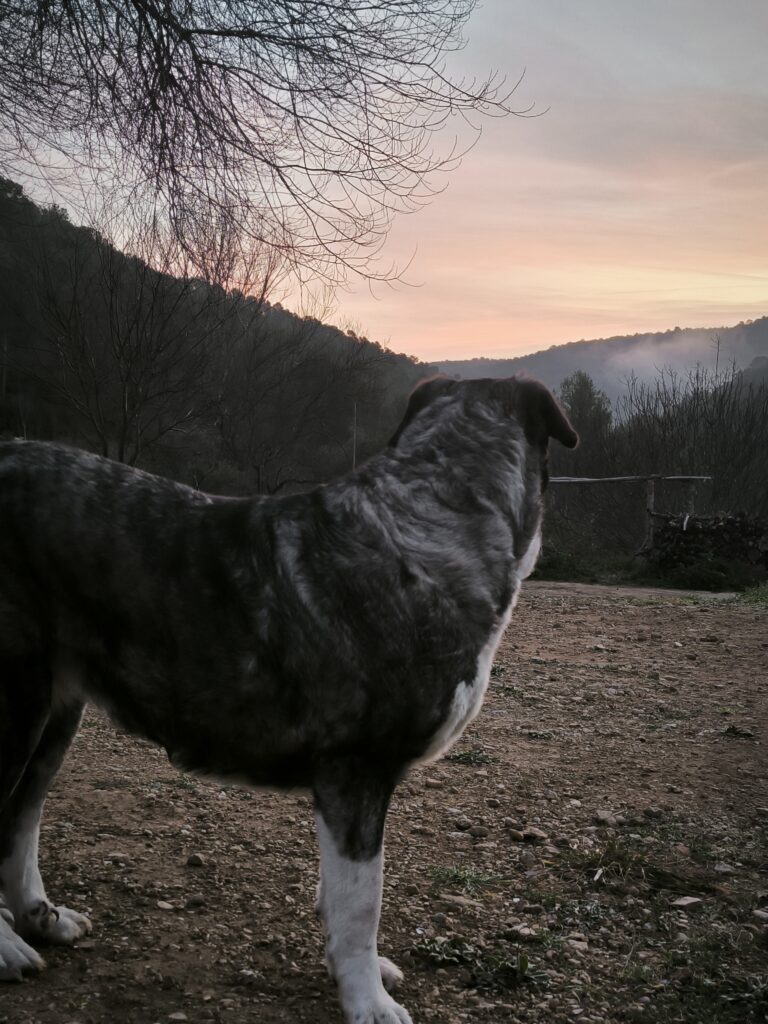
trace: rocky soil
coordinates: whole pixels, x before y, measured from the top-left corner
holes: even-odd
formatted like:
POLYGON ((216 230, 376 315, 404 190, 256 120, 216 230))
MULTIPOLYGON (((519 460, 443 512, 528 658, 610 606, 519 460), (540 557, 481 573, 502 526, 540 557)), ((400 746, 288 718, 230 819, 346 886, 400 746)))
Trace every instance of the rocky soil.
MULTIPOLYGON (((735 600, 550 584, 529 584, 499 652, 484 712, 447 759, 414 772, 398 790, 389 821, 381 948, 407 972, 400 997, 418 1022, 574 1022, 650 1021, 731 1024, 768 1020, 768 610, 735 600)), ((317 855, 307 798, 226 788, 178 774, 152 747, 117 733, 101 716, 91 712, 48 800, 41 857, 49 892, 56 900, 92 915, 94 934, 73 949, 49 949, 46 973, 0 990, 0 1023, 9 1024, 147 1024, 170 1021, 290 1024, 341 1020, 323 965, 321 934, 313 912, 317 855)))

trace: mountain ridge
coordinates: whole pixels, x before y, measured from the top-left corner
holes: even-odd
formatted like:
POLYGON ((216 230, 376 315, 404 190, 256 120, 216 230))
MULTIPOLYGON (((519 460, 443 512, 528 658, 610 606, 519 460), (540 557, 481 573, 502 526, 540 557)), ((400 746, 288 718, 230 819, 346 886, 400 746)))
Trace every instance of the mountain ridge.
POLYGON ((725 369, 734 363, 738 370, 747 370, 754 360, 768 357, 768 316, 744 321, 730 327, 704 328, 675 328, 662 332, 647 332, 564 343, 521 356, 507 358, 483 357, 461 360, 435 360, 441 372, 463 378, 502 377, 524 372, 536 377, 552 388, 557 388, 565 377, 578 370, 588 373, 599 387, 614 401, 624 389, 625 380, 633 375, 643 380, 654 379, 662 367, 682 374, 699 365, 711 370, 725 369))

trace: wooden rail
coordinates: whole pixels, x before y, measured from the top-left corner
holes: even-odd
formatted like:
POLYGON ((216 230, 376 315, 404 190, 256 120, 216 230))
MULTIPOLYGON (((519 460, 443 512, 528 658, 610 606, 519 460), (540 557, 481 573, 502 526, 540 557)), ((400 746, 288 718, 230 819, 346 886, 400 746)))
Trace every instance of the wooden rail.
POLYGON ((657 481, 667 481, 683 483, 687 483, 686 504, 685 512, 693 515, 695 502, 695 487, 698 482, 712 480, 712 476, 696 475, 672 475, 651 474, 647 475, 604 477, 550 477, 550 484, 589 484, 612 483, 627 483, 646 482, 646 507, 647 521, 646 534, 638 554, 653 546, 655 529, 654 517, 658 515, 655 508, 655 485, 657 481))
POLYGON ((549 482, 554 484, 577 483, 604 483, 650 481, 663 480, 686 482, 707 480, 711 482, 712 476, 672 476, 657 474, 650 475, 601 477, 596 478, 588 477, 550 477, 549 482))

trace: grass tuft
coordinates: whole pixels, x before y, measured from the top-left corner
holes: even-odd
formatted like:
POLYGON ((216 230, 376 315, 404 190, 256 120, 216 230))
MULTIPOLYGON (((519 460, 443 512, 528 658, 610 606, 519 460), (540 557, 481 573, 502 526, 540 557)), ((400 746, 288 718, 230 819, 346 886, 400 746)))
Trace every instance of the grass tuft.
POLYGON ((544 972, 532 969, 527 955, 522 953, 511 956, 490 951, 472 944, 465 939, 456 937, 446 938, 439 937, 420 940, 410 949, 413 955, 429 965, 442 968, 463 967, 468 973, 468 987, 497 991, 515 989, 526 983, 535 987, 544 987, 549 979, 544 972))
POLYGON ((434 866, 429 869, 429 874, 432 880, 432 892, 445 888, 456 889, 466 893, 476 893, 488 886, 502 880, 502 876, 481 872, 469 866, 456 866, 446 867, 434 866))
POLYGON ((650 861, 646 852, 631 846, 621 839, 610 840, 604 848, 587 851, 564 850, 562 860, 579 873, 590 876, 592 884, 603 884, 611 881, 644 883, 649 888, 687 894, 716 891, 718 885, 703 876, 683 873, 662 867, 650 861))
POLYGON ((768 581, 764 581, 758 585, 750 588, 741 593, 738 598, 739 602, 768 609, 768 581))

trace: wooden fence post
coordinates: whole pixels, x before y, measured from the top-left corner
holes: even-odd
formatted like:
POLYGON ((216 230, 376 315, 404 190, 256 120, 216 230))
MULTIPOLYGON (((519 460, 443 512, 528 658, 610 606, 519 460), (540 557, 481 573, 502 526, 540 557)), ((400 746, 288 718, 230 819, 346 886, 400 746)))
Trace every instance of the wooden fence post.
POLYGON ((688 481, 688 484, 686 490, 686 512, 690 515, 694 514, 695 510, 696 491, 697 485, 696 481, 688 481))
POLYGON ((643 546, 643 550, 653 548, 655 533, 655 522, 653 513, 655 512, 655 479, 650 478, 646 480, 646 513, 648 521, 647 526, 646 537, 643 546))

